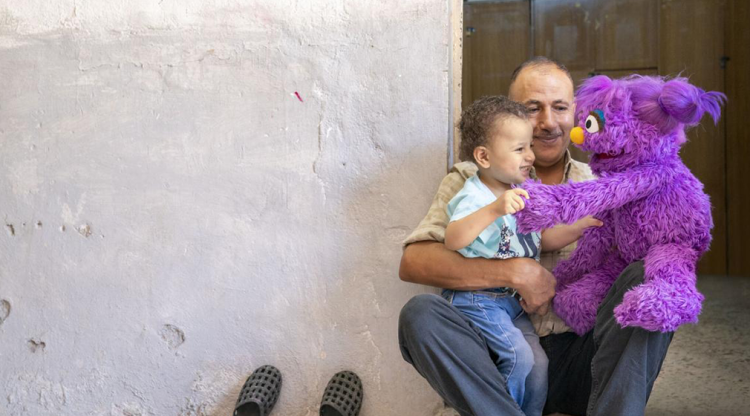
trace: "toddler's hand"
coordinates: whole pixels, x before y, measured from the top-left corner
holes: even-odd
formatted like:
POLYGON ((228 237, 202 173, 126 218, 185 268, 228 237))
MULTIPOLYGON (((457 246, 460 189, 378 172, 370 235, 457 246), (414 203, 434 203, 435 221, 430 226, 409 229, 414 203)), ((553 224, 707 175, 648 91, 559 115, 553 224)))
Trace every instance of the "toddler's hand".
POLYGON ((522 197, 523 195, 526 199, 530 199, 528 194, 523 188, 514 188, 503 193, 493 204, 496 212, 500 217, 509 214, 513 214, 521 210, 526 206, 522 197))
POLYGON ((592 227, 601 227, 604 223, 592 216, 586 216, 577 221, 572 225, 576 226, 582 233, 586 229, 592 227))

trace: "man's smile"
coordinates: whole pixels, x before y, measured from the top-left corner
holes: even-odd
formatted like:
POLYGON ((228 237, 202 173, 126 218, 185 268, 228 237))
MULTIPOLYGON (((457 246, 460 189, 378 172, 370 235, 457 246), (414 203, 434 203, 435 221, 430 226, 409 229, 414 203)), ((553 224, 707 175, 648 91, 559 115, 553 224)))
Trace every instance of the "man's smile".
POLYGON ((544 135, 534 136, 534 141, 539 141, 545 143, 549 143, 553 142, 562 137, 562 133, 558 133, 560 134, 548 135, 544 135))

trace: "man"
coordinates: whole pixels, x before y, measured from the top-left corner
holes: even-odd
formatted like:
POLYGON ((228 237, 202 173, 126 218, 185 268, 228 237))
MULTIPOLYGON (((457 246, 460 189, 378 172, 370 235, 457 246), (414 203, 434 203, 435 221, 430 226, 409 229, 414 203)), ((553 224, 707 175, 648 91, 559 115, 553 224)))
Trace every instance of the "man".
MULTIPOLYGON (((514 287, 523 298, 523 307, 531 316, 549 360, 549 391, 544 414, 560 412, 575 415, 642 415, 655 380, 673 335, 646 331, 640 328, 620 328, 614 319, 613 310, 626 291, 644 280, 642 262, 632 264, 620 275, 600 307, 594 330, 579 338, 548 307, 554 294, 555 280, 549 271, 575 247, 570 245, 560 252, 542 256, 541 264, 528 257, 502 260, 468 259, 443 246, 444 232, 448 221, 445 206, 477 168, 471 163, 463 162, 456 165, 443 181, 427 216, 406 240, 400 270, 401 280, 442 288, 470 290, 498 287, 514 287)), ((449 303, 437 295, 427 294, 414 297, 402 309, 399 324, 399 338, 402 355, 460 415, 524 415, 505 389, 505 381, 497 370, 481 333, 449 303)), ((509 97, 527 106, 533 126, 535 162, 532 176, 548 184, 593 179, 587 165, 572 160, 568 151, 569 132, 574 123, 573 81, 565 66, 546 58, 538 57, 523 63, 512 75, 509 97)))

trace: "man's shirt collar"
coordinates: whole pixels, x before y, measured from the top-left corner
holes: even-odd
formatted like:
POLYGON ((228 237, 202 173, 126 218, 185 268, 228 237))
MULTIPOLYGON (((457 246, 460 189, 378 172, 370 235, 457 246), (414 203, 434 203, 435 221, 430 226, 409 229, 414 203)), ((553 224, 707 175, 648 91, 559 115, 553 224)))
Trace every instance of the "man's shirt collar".
MULTIPOLYGON (((564 172, 563 179, 561 183, 566 183, 570 179, 569 177, 572 164, 571 160, 572 160, 569 149, 566 149, 563 157, 564 163, 564 172)), ((530 179, 538 180, 539 178, 537 177, 535 167, 532 166, 530 173, 530 179)))

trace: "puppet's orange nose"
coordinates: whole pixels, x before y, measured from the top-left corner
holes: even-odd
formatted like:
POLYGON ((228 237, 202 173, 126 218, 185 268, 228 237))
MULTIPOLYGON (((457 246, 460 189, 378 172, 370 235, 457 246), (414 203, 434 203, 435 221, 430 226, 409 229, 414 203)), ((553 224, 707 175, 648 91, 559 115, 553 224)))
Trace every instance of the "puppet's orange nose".
POLYGON ((580 145, 584 143, 584 132, 582 128, 580 127, 574 127, 570 132, 570 137, 572 142, 578 145, 580 145))

